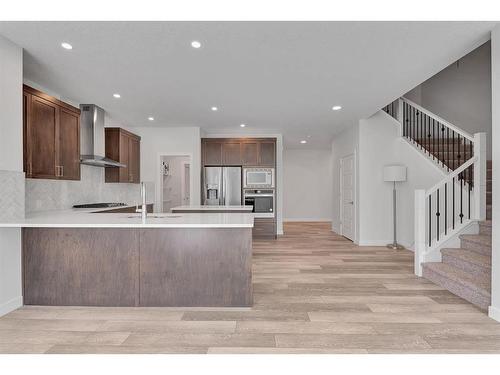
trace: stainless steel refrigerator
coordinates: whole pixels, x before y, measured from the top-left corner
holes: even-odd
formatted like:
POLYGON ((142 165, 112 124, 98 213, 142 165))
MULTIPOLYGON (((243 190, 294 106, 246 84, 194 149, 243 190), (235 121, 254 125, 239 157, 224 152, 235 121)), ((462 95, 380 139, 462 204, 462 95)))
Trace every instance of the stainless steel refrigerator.
POLYGON ((242 173, 241 167, 205 167, 203 177, 203 205, 219 205, 223 206, 236 205, 242 205, 242 191, 241 187, 242 173))

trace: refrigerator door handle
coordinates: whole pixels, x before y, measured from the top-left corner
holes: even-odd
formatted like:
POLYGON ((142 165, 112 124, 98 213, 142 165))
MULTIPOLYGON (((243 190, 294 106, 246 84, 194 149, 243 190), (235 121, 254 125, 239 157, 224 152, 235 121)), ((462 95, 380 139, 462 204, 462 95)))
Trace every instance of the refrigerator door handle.
POLYGON ((224 167, 223 168, 222 166, 220 175, 221 177, 220 185, 221 187, 221 192, 220 194, 219 205, 224 205, 226 191, 225 180, 226 182, 226 177, 225 175, 226 171, 224 167))

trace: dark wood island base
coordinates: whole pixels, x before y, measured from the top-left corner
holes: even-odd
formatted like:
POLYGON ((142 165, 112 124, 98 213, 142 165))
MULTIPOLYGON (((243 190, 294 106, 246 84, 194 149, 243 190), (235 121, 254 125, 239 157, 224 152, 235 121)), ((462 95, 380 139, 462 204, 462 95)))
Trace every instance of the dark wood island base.
POLYGON ((23 248, 23 283, 24 305, 123 306, 192 307, 248 307, 252 305, 252 281, 251 276, 252 244, 252 228, 26 228, 22 229, 23 248))

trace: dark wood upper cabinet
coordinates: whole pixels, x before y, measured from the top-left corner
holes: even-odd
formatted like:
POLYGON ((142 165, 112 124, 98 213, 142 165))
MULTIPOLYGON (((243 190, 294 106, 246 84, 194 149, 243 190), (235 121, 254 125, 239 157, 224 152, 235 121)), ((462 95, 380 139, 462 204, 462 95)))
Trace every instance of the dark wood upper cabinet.
POLYGON ((140 140, 131 136, 129 144, 129 173, 131 182, 136 183, 140 183, 140 140))
POLYGON ((218 139, 212 138, 206 138, 202 140, 203 166, 228 166, 235 165, 233 166, 264 167, 275 167, 276 159, 276 140, 267 138, 258 139, 246 138, 222 138, 218 139))
POLYGON ((23 125, 24 167, 27 178, 80 180, 80 110, 44 93, 25 85, 23 89, 23 125))
POLYGON ((258 142, 243 142, 241 147, 242 151, 242 165, 245 166, 253 166, 258 165, 258 142))
POLYGON ((222 142, 218 141, 208 141, 204 143, 204 150, 203 155, 204 161, 204 165, 210 165, 215 166, 222 165, 222 142))
POLYGON ((274 167, 275 165, 276 154, 275 147, 275 142, 273 141, 261 141, 259 144, 259 166, 263 166, 274 167))
POLYGON ((106 157, 118 161, 127 166, 121 168, 111 167, 107 167, 105 171, 105 182, 116 183, 140 183, 140 137, 121 128, 105 128, 105 149, 106 157))
POLYGON ((76 114, 65 109, 61 109, 60 112, 59 136, 60 172, 61 176, 67 179, 80 180, 80 152, 75 153, 75 150, 79 150, 80 142, 80 136, 79 115, 76 114))
POLYGON ((226 142, 222 144, 223 163, 221 164, 226 165, 242 165, 241 158, 241 142, 226 142))

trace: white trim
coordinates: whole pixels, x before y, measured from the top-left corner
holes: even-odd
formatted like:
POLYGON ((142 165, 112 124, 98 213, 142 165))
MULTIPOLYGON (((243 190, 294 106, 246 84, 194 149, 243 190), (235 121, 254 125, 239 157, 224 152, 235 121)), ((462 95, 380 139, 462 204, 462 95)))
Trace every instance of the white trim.
POLYGON ((493 306, 489 306, 488 312, 488 316, 492 319, 496 320, 496 321, 500 322, 500 308, 498 308, 493 306))
MULTIPOLYGON (((393 242, 393 241, 392 237, 391 239, 381 240, 365 240, 359 241, 356 243, 360 246, 374 246, 379 247, 384 246, 384 247, 393 242)), ((411 249, 411 245, 410 245, 406 243, 399 242, 399 244, 403 246, 406 249, 412 251, 411 249)))
POLYGON ((19 296, 12 299, 1 305, 0 306, 0 317, 9 313, 23 306, 23 296, 19 296))

